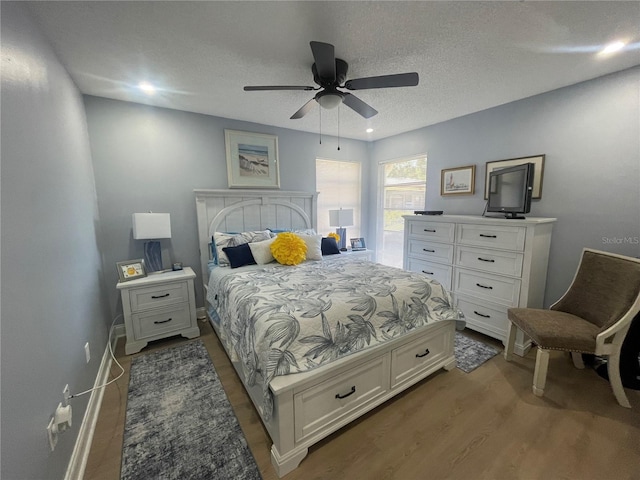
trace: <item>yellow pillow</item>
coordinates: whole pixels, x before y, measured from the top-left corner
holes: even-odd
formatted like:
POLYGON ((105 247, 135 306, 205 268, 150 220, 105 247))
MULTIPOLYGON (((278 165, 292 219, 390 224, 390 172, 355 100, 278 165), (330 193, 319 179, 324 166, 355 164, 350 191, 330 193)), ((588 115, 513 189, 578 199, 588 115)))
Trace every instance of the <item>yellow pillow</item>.
POLYGON ((280 264, 289 265, 296 265, 302 262, 306 259, 307 246, 304 240, 296 234, 289 232, 283 232, 278 234, 274 241, 270 244, 270 249, 273 256, 280 264))

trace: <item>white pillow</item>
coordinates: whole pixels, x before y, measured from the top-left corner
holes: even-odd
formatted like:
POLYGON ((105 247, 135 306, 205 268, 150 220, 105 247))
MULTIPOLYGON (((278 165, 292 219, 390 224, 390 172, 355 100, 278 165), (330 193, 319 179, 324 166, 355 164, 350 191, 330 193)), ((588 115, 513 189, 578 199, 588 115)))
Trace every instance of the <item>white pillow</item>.
POLYGON ((307 260, 322 260, 322 254, 321 247, 322 235, 299 235, 305 242, 307 246, 307 251, 306 256, 307 260))
POLYGON ((272 239, 262 241, 249 243, 249 247, 254 258, 254 259, 258 265, 263 265, 275 261, 270 249, 270 245, 274 242, 276 237, 270 238, 272 239))

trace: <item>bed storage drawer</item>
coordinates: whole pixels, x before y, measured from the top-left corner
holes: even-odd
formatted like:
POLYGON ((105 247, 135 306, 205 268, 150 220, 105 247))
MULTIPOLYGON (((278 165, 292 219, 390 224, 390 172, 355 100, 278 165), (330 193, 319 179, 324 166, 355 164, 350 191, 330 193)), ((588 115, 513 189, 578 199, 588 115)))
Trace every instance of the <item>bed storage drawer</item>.
POLYGON ((350 369, 326 381, 294 395, 295 421, 295 441, 298 442, 314 434, 329 429, 353 412, 383 396, 389 391, 389 368, 388 355, 383 355, 375 359, 350 369))
POLYGON ((407 344, 395 349, 391 353, 391 388, 395 388, 404 383, 411 382, 414 378, 427 370, 437 362, 443 359, 453 342, 451 329, 439 328, 407 344))
POLYGON ((189 301, 187 281, 182 282, 177 282, 169 283, 164 286, 153 286, 142 288, 137 288, 131 291, 130 295, 131 303, 131 311, 134 312, 147 309, 185 302, 189 301))
POLYGON ((178 333, 183 329, 189 328, 191 323, 191 314, 188 302, 174 307, 168 307, 155 310, 136 313, 132 315, 134 330, 135 339, 142 339, 174 331, 178 333))

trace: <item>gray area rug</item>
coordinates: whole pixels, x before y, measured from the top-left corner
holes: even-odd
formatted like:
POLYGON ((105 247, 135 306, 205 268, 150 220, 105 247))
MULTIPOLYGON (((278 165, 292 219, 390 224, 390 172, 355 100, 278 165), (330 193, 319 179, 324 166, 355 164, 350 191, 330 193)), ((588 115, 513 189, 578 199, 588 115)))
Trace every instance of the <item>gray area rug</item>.
POLYGON ((458 368, 466 373, 469 373, 491 358, 498 354, 498 350, 491 346, 466 336, 456 331, 455 339, 454 350, 458 368))
POLYGON ((221 480, 241 479, 246 480, 261 479, 260 473, 230 404, 218 378, 206 348, 200 339, 186 344, 136 357, 132 361, 127 403, 121 475, 122 480, 162 479, 221 480))

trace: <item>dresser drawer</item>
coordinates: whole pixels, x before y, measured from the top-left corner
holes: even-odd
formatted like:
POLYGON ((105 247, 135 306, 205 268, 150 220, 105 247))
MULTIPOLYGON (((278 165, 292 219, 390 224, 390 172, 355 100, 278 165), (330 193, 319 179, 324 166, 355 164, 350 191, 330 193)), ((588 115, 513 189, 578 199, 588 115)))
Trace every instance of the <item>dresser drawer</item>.
POLYGON ((132 314, 134 333, 135 340, 138 340, 159 335, 164 335, 169 332, 182 330, 188 328, 191 323, 191 314, 189 304, 185 303, 174 307, 169 307, 132 314))
POLYGON ((463 245, 483 246, 501 249, 523 251, 525 242, 526 227, 508 226, 486 225, 458 224, 457 235, 457 243, 463 245))
POLYGON ((446 223, 418 221, 408 221, 408 233, 410 238, 416 238, 451 243, 454 241, 455 233, 455 223, 446 223))
POLYGON ((462 295, 456 295, 456 305, 463 311, 468 327, 504 341, 506 337, 508 323, 507 312, 507 307, 503 307, 499 305, 479 301, 476 299, 462 295))
POLYGON ((355 410, 375 401, 389 391, 389 372, 388 355, 383 355, 375 359, 355 367, 326 381, 308 389, 294 396, 295 420, 295 441, 298 442, 314 434, 324 430, 329 430, 338 422, 355 410))
POLYGON ((455 263, 458 266, 476 269, 494 273, 519 277, 522 275, 522 268, 524 255, 521 253, 476 248, 464 246, 458 246, 456 250, 455 263))
POLYGON ((183 282, 175 282, 164 285, 160 285, 140 288, 132 289, 130 293, 131 311, 133 312, 174 304, 181 303, 189 301, 188 292, 188 287, 187 280, 183 282))
POLYGON ((406 345, 392 350, 391 355, 391 387, 394 388, 402 384, 410 381, 428 369, 447 355, 453 353, 453 340, 452 336, 453 330, 444 328, 421 337, 406 345))
POLYGON ((490 274, 477 272, 456 267, 454 275, 454 291, 457 293, 467 294, 506 306, 517 306, 519 301, 519 297, 521 281, 517 279, 490 274))
POLYGON ((436 261, 443 263, 451 264, 453 260, 453 244, 446 244, 413 239, 409 239, 408 244, 408 254, 426 260, 436 261))
POLYGON ((413 258, 407 258, 407 269, 413 272, 422 273, 434 279, 444 286, 446 290, 450 291, 451 287, 452 267, 450 266, 426 261, 413 258))

